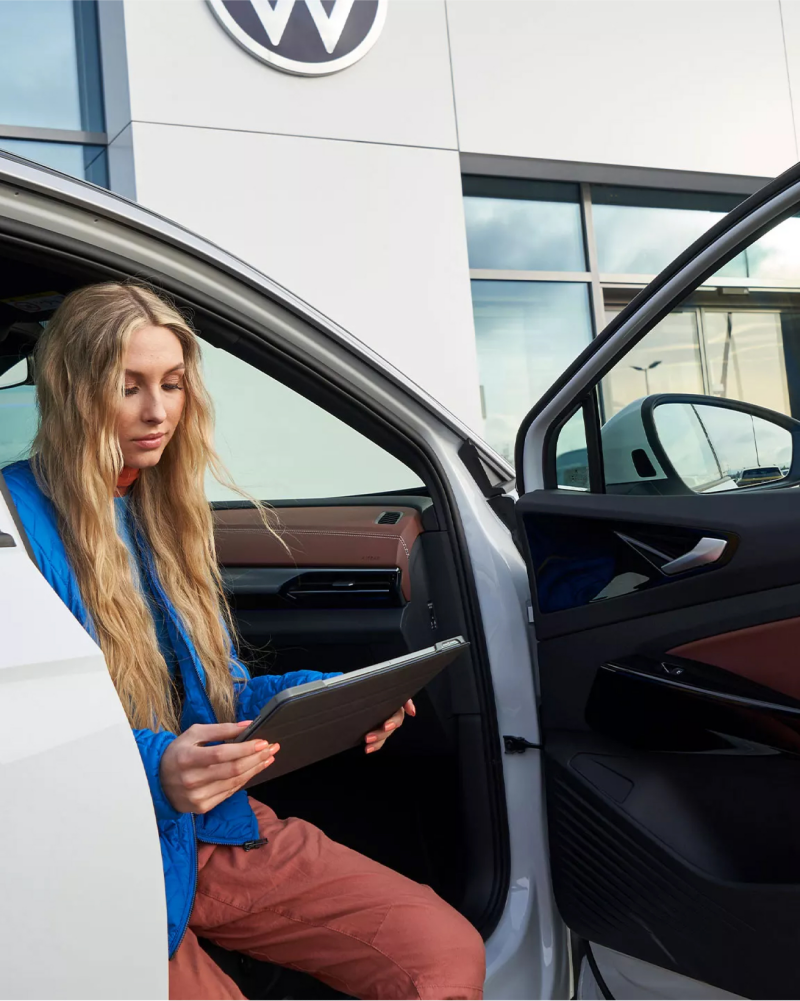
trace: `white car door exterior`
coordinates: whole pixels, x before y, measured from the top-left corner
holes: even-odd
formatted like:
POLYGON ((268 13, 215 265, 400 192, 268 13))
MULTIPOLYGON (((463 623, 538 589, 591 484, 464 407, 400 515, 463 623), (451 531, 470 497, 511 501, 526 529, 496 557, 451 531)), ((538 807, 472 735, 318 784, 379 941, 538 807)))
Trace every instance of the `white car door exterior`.
POLYGON ((2 630, 0 649, 0 997, 40 999, 167 998, 167 939, 165 897, 159 843, 150 795, 138 751, 100 651, 45 580, 29 556, 4 496, 0 496, 0 602, 2 630))

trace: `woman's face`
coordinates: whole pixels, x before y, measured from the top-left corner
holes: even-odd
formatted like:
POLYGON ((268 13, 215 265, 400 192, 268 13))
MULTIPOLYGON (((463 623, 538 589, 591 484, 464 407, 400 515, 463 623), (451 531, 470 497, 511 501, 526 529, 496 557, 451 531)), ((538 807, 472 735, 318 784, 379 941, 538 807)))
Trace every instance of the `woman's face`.
POLYGON ((118 416, 117 428, 124 464, 133 468, 147 468, 158 463, 180 420, 184 405, 184 360, 182 346, 176 335, 167 328, 155 326, 143 326, 132 332, 125 358, 125 385, 124 396, 118 416))

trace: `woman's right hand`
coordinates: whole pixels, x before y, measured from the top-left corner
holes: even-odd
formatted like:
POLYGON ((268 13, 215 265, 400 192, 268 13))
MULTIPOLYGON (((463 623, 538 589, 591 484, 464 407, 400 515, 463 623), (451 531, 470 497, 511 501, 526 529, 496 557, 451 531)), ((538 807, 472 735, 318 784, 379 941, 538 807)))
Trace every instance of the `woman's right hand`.
POLYGON ((161 758, 160 779, 163 790, 173 807, 180 812, 187 813, 204 814, 239 790, 252 778, 272 763, 280 745, 259 739, 238 743, 218 743, 233 740, 250 721, 231 724, 195 724, 171 742, 161 758), (203 746, 211 743, 216 746, 203 746))

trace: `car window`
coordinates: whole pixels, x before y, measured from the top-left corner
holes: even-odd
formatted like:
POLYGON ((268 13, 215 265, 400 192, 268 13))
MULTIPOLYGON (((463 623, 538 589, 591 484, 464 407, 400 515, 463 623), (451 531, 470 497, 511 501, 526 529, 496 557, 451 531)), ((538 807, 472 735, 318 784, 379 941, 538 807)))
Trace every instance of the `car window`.
MULTIPOLYGON (((606 491, 617 493, 708 493, 774 485, 789 478, 793 460, 800 460, 792 445, 800 428, 800 218, 794 215, 767 232, 736 256, 736 269, 726 266, 687 296, 618 361, 596 387, 606 491)), ((589 490, 583 421, 574 417, 561 429, 556 450, 556 484, 589 490)), ((639 289, 609 282, 603 290, 607 320, 615 317, 639 289)))
POLYGON ((28 363, 26 358, 15 360, 0 358, 0 431, 0 468, 14 461, 28 456, 36 429, 37 421, 34 386, 24 384, 28 378, 28 363))
MULTIPOLYGON (((228 353, 203 342, 202 347, 205 379, 216 409, 216 448, 235 482, 253 496, 266 500, 331 497, 408 490, 423 486, 418 476, 396 458, 340 420, 275 379, 228 353)), ((211 502, 234 499, 239 496, 209 478, 206 491, 211 502)))
MULTIPOLYGON (((223 350, 201 341, 204 375, 216 412, 216 448, 233 480, 246 491, 262 500, 307 499, 412 490, 423 485, 419 477, 393 456, 343 422, 273 378, 223 350)), ((34 385, 10 385, 28 374, 24 361, 0 376, 0 467, 29 456, 37 422, 34 385)), ((211 502, 238 499, 239 495, 208 477, 207 494, 211 502)))

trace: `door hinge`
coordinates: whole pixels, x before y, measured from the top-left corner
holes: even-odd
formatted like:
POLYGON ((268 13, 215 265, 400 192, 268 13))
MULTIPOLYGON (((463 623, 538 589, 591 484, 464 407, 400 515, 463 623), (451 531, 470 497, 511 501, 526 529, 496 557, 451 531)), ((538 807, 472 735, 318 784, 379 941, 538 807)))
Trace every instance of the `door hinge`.
POLYGON ((523 753, 529 748, 538 748, 539 745, 530 742, 522 737, 510 735, 504 735, 503 739, 506 754, 519 754, 523 753))

